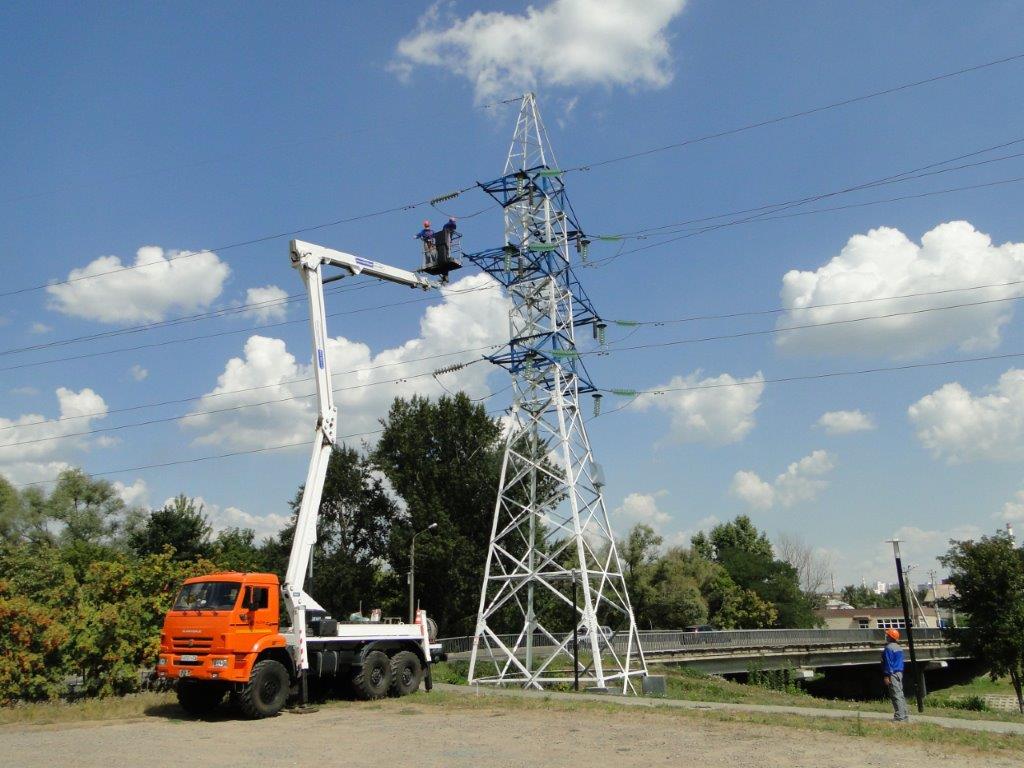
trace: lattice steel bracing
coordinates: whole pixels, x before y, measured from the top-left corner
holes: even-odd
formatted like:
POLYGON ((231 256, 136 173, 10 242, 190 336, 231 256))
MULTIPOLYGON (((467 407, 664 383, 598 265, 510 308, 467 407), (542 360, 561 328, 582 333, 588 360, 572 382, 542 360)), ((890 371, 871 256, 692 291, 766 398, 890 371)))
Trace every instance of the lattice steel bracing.
POLYGON ((577 351, 575 332, 581 326, 595 326, 599 319, 571 268, 571 252, 585 246, 532 94, 523 99, 503 177, 481 185, 504 209, 505 247, 466 256, 504 285, 512 301, 509 346, 490 360, 510 370, 513 397, 469 671, 470 682, 542 687, 547 684, 572 682, 577 675, 583 686, 635 691, 636 678, 647 671, 602 491, 603 476, 592 455, 579 395, 595 391, 577 351), (601 624, 615 629, 615 647, 600 632, 601 624), (573 637, 578 637, 578 665, 574 667, 573 637))

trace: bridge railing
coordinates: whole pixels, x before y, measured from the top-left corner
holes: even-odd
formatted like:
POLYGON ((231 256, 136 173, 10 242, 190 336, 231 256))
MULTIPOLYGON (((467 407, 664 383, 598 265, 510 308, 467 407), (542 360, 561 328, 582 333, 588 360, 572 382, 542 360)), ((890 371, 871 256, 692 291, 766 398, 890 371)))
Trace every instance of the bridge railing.
MULTIPOLYGON (((717 649, 759 648, 764 649, 793 646, 882 645, 885 641, 885 631, 880 629, 759 629, 755 630, 725 630, 701 632, 689 632, 678 630, 642 630, 638 633, 644 653, 684 652, 688 650, 711 652, 717 649)), ((472 647, 473 637, 453 637, 440 640, 447 654, 468 653, 472 647)), ((916 628, 914 632, 916 641, 934 643, 943 639, 945 630, 934 628, 916 628)), ((627 637, 616 634, 609 640, 616 650, 626 650, 627 637)), ((553 646, 547 637, 537 635, 534 639, 534 647, 541 648, 553 646)), ((511 648, 516 642, 518 635, 498 635, 502 643, 511 648)), ((482 644, 481 651, 486 653, 482 644)))

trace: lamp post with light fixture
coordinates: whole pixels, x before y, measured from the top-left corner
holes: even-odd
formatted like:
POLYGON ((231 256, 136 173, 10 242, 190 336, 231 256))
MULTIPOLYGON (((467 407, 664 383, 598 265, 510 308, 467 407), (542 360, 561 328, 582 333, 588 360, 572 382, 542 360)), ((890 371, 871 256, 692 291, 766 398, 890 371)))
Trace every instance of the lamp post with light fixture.
POLYGON ((410 553, 410 568, 408 577, 409 589, 409 624, 415 622, 415 600, 414 596, 415 588, 415 543, 418 536, 436 528, 438 524, 434 522, 422 530, 415 533, 412 538, 410 553))

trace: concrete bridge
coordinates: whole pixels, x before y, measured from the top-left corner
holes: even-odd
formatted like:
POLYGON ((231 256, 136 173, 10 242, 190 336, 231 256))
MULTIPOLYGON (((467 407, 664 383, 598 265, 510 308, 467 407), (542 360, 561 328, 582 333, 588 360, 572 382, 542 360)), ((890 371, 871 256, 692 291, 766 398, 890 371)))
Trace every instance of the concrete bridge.
MULTIPOLYGON (((884 629, 829 630, 825 629, 766 629, 693 632, 656 630, 642 631, 638 634, 648 663, 676 664, 709 674, 740 675, 754 671, 787 670, 808 677, 816 670, 824 671, 842 668, 878 667, 881 647, 885 644, 884 629)), ((918 659, 927 671, 946 667, 948 662, 961 658, 942 630, 922 627, 913 631, 918 659)), ((451 660, 468 660, 473 638, 443 638, 442 643, 451 660)), ((535 653, 542 658, 554 647, 544 637, 534 641, 535 653)), ((625 639, 614 636, 609 641, 616 653, 625 653, 625 639)), ((501 641, 510 647, 518 641, 515 635, 501 636, 501 641)), ((481 658, 487 659, 487 651, 481 646, 481 658)))

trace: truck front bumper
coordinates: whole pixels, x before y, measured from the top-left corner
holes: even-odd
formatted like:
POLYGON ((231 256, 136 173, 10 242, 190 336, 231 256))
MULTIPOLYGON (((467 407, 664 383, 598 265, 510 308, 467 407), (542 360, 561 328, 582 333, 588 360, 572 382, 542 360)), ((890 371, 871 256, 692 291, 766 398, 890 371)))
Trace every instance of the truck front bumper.
POLYGON ((162 651, 158 659, 156 669, 157 677, 167 679, 184 679, 215 680, 229 682, 248 682, 250 670, 246 655, 225 653, 183 654, 162 651))

